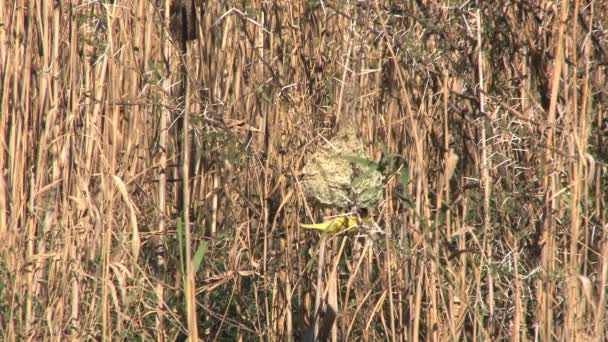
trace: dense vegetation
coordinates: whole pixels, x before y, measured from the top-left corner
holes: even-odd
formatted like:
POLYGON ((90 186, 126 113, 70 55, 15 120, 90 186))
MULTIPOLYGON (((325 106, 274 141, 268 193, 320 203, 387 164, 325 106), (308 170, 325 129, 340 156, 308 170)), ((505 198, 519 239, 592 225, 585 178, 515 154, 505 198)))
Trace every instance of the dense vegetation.
POLYGON ((333 1, 193 1, 98 0, 90 1, 0 0, 0 340, 176 340, 188 336, 210 341, 305 339, 312 323, 322 335, 336 318, 328 338, 338 341, 606 340, 608 279, 607 160, 608 98, 608 1, 333 1), (384 201, 370 212, 374 229, 325 236, 298 227, 336 213, 308 202, 301 186, 302 167, 344 122, 354 125, 370 156, 366 166, 384 173, 384 201))

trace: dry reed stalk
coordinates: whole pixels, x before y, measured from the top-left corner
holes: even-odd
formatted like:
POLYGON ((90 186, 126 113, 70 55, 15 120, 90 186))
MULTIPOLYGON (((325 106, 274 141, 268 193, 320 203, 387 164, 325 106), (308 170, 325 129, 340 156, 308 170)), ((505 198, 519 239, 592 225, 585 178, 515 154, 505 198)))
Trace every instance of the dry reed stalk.
POLYGON ((558 98, 559 84, 562 73, 563 59, 563 40, 565 24, 567 20, 568 10, 569 3, 562 3, 560 7, 560 20, 558 26, 558 30, 557 43, 555 49, 555 62, 553 68, 549 109, 547 115, 547 128, 545 132, 545 138, 546 144, 545 148, 544 171, 544 185, 545 199, 547 203, 546 217, 543 223, 543 234, 542 239, 543 243, 542 258, 542 263, 547 279, 539 288, 539 311, 541 314, 541 336, 544 338, 550 338, 553 327, 553 295, 555 287, 550 277, 555 268, 554 264, 555 242, 554 238, 555 232, 555 224, 554 214, 558 209, 555 194, 558 193, 554 168, 555 158, 553 154, 554 144, 554 127, 556 120, 556 113, 558 98))
MULTIPOLYGON (((579 205, 582 165, 587 160, 579 158, 578 153, 582 142, 579 127, 579 120, 582 120, 579 114, 578 91, 577 87, 578 83, 578 77, 576 72, 571 76, 573 84, 570 92, 571 102, 571 112, 570 127, 565 128, 571 131, 569 146, 567 154, 575 162, 568 163, 571 170, 570 191, 572 198, 572 202, 570 206, 570 235, 568 271, 568 291, 566 309, 566 321, 564 337, 571 340, 580 340, 581 323, 577 320, 577 316, 581 316, 580 307, 581 309, 580 294, 578 287, 580 267, 578 253, 580 222, 579 205)), ((578 65, 578 49, 571 49, 570 56, 574 65, 578 65)), ((578 0, 574 0, 573 12, 575 16, 579 11, 579 4, 578 0)), ((571 41, 576 42, 577 30, 572 30, 571 35, 571 41)), ((587 115, 581 112, 582 116, 587 115)), ((564 58, 566 54, 564 51, 564 58)))
MULTIPOLYGON (((490 157, 492 153, 491 145, 486 144, 488 140, 486 127, 489 126, 484 116, 481 121, 481 185, 483 189, 484 196, 483 205, 483 250, 484 262, 487 263, 488 271, 487 288, 488 288, 486 300, 488 306, 490 325, 491 331, 494 324, 493 319, 495 308, 493 270, 493 261, 492 230, 490 216, 490 199, 492 192, 490 181, 490 171, 492 164, 490 157)), ((486 89, 484 85, 484 74, 483 63, 484 59, 482 41, 481 37, 482 31, 482 20, 480 11, 478 8, 476 12, 477 50, 478 63, 479 91, 479 110, 482 114, 486 114, 486 101, 485 97, 486 89)))
MULTIPOLYGON (((113 250, 112 241, 115 233, 114 218, 115 189, 113 185, 112 177, 116 168, 116 155, 118 148, 119 123, 118 118, 119 108, 116 104, 118 100, 117 88, 111 86, 107 92, 107 99, 104 104, 103 125, 108 129, 104 130, 102 154, 106 162, 103 168, 101 191, 105 205, 102 253, 102 265, 103 269, 102 278, 102 329, 101 333, 102 339, 107 340, 111 338, 113 328, 111 314, 110 301, 108 297, 112 296, 116 305, 115 293, 110 293, 115 291, 114 285, 112 281, 111 268, 113 250)), ((113 27, 115 23, 117 8, 111 6, 104 6, 104 17, 109 27, 104 59, 107 63, 108 82, 116 82, 120 77, 119 68, 114 57, 115 51, 115 43, 117 46, 119 41, 115 41, 113 27)), ((117 329, 121 324, 121 318, 116 321, 117 329)))
POLYGON ((187 308, 189 341, 198 341, 198 321, 196 313, 196 298, 195 294, 196 290, 196 284, 192 256, 192 237, 190 219, 190 178, 189 174, 190 164, 190 95, 191 92, 190 79, 185 72, 182 79, 185 84, 185 90, 184 95, 185 99, 183 119, 183 147, 182 151, 183 155, 182 165, 183 199, 185 237, 186 273, 186 282, 185 287, 187 308))
MULTIPOLYGON (((159 160, 159 169, 158 176, 159 180, 158 195, 158 229, 159 239, 156 246, 157 262, 158 267, 161 272, 167 269, 165 258, 165 249, 166 219, 165 215, 167 208, 167 164, 167 160, 169 117, 170 113, 168 109, 171 101, 167 98, 166 93, 170 87, 169 70, 166 70, 161 86, 162 90, 161 101, 163 108, 160 113, 159 132, 159 144, 160 152, 158 156, 159 160)), ((163 304, 165 301, 165 288, 163 283, 159 282, 156 286, 155 290, 157 297, 155 324, 157 331, 156 340, 160 342, 165 340, 165 308, 163 304)), ((163 4, 165 29, 161 32, 161 41, 162 55, 166 61, 171 54, 171 48, 168 37, 166 26, 170 19, 170 0, 165 0, 163 4)), ((161 275, 160 279, 165 279, 161 275)))
MULTIPOLYGON (((0 70, 0 77, 2 80, 2 90, 0 104, 0 113, 8 113, 9 97, 9 81, 13 71, 11 68, 12 63, 8 63, 10 57, 9 53, 11 49, 4 48, 0 53, 0 60, 4 66, 0 70)), ((3 173, 0 177, 0 237, 5 238, 8 236, 8 204, 5 196, 8 192, 6 175, 3 173)), ((8 27, 12 27, 8 18, 4 4, 3 2, 0 7, 0 17, 5 18, 0 26, 0 44, 4 47, 9 47, 7 36, 8 27)), ((0 140, 3 146, 8 146, 9 142, 7 133, 8 131, 8 115, 0 115, 0 140)), ((5 170, 7 167, 6 153, 2 152, 0 155, 0 170, 5 170)), ((7 255, 2 255, 3 260, 7 258, 7 255)))

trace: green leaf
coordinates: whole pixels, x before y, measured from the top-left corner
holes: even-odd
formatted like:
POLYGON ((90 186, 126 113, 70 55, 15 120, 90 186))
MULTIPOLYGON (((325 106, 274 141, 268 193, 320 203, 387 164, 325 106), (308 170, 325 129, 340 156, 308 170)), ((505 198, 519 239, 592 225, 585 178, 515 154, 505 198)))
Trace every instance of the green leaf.
POLYGON ((193 265, 193 271, 196 275, 199 269, 203 259, 208 249, 208 242, 206 241, 201 241, 195 253, 193 260, 192 259, 193 265))
POLYGON ((148 62, 148 66, 149 68, 152 72, 155 77, 156 81, 160 81, 162 78, 160 71, 159 73, 159 68, 156 63, 152 60, 149 60, 148 62))
POLYGON ((405 191, 409 182, 409 170, 408 166, 406 162, 405 162, 401 165, 403 165, 401 172, 400 182, 403 189, 403 191, 405 191))
POLYGON ((389 151, 385 144, 383 144, 381 145, 382 151, 382 159, 389 160, 394 159, 399 160, 403 158, 400 153, 393 153, 389 152, 389 151))
POLYGON ((378 164, 373 161, 366 158, 364 158, 352 155, 338 155, 337 157, 368 168, 374 170, 378 170, 378 164))
POLYGON ((405 163, 403 156, 397 153, 392 153, 388 150, 384 144, 382 146, 382 154, 378 169, 381 172, 387 177, 394 174, 398 169, 401 164, 405 163))

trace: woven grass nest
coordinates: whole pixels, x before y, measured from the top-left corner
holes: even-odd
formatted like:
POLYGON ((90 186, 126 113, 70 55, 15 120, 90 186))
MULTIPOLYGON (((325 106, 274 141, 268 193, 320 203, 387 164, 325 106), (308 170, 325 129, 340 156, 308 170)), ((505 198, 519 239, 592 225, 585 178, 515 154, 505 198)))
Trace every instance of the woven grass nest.
POLYGON ((371 159, 366 152, 362 142, 356 135, 356 130, 351 127, 344 127, 336 136, 317 150, 303 169, 303 177, 302 182, 304 193, 308 199, 312 200, 315 204, 326 207, 348 210, 355 208, 371 208, 376 206, 383 200, 383 175, 370 164, 371 159))

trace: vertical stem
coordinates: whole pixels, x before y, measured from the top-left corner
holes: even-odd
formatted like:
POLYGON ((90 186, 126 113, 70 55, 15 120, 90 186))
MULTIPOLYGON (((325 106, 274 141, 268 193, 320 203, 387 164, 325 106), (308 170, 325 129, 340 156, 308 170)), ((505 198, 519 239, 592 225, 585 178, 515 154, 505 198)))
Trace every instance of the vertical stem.
MULTIPOLYGON (((487 155, 491 154, 490 148, 487 144, 487 135, 486 128, 487 124, 485 116, 483 117, 481 130, 482 134, 481 138, 482 150, 482 161, 481 170, 482 186, 484 191, 483 216, 484 233, 483 244, 484 253, 486 254, 485 261, 488 267, 487 280, 488 292, 487 297, 487 301, 490 317, 494 315, 494 294, 492 268, 492 244, 488 242, 491 241, 490 199, 491 193, 489 169, 490 171, 491 163, 487 155)), ((485 113, 485 91, 483 73, 483 51, 481 33, 482 29, 481 16, 478 2, 478 7, 476 15, 477 21, 477 41, 478 63, 480 113, 485 113)))
POLYGON ((313 319, 311 321, 314 327, 314 336, 313 340, 318 336, 319 330, 318 317, 321 303, 321 299, 323 292, 323 273, 325 261, 326 248, 327 240, 325 234, 321 238, 320 244, 319 259, 317 271, 316 289, 316 293, 314 311, 313 319))
MULTIPOLYGON (((114 189, 112 176, 115 171, 116 159, 116 153, 118 141, 118 124, 119 108, 116 104, 117 97, 116 90, 112 85, 105 84, 107 95, 107 100, 105 104, 104 142, 106 158, 108 162, 103 179, 104 183, 102 187, 105 198, 106 206, 104 224, 103 247, 103 270, 102 313, 103 317, 102 322, 102 336, 103 340, 111 340, 112 335, 110 321, 110 311, 108 298, 111 279, 110 274, 111 247, 114 216, 113 210, 114 202, 114 189)), ((114 42, 113 32, 114 10, 114 6, 108 3, 105 7, 108 28, 107 32, 108 36, 107 50, 105 59, 108 61, 108 82, 112 82, 119 77, 113 48, 114 42)))
MULTIPOLYGON (((11 63, 7 63, 10 55, 11 46, 8 42, 6 33, 7 29, 6 25, 0 26, 0 46, 9 48, 0 50, 0 76, 2 92, 0 94, 0 113, 8 113, 9 95, 9 80, 12 78, 7 75, 12 74, 11 63)), ((3 173, 0 177, 0 206, 0 239, 7 241, 8 232, 7 221, 8 208, 4 194, 8 194, 7 184, 3 173)), ((0 115, 0 143, 2 147, 0 149, 0 170, 9 170, 5 162, 6 147, 8 147, 8 115, 0 115)), ((0 18, 7 18, 7 14, 5 11, 5 4, 3 0, 0 0, 0 18)), ((2 249, 0 256, 3 260, 6 260, 2 249)))
MULTIPOLYGON (((598 341, 605 340, 605 327, 604 318, 606 307, 605 306, 608 280, 608 240, 605 240, 603 244, 601 254, 602 258, 601 269, 601 275, 599 284, 603 284, 598 289, 599 297, 597 301, 594 323, 594 327, 595 335, 598 341)), ((584 88, 583 95, 588 94, 589 76, 589 69, 591 62, 589 58, 590 50, 590 44, 589 40, 586 40, 585 53, 586 63, 584 88)), ((590 5, 590 13, 591 18, 589 26, 591 27, 594 12, 593 1, 590 5)), ((596 179, 597 185, 599 182, 599 176, 594 177, 592 173, 595 168, 590 168, 589 178, 596 179)), ((597 114, 599 118, 603 117, 602 112, 599 108, 601 106, 595 106, 598 108, 597 114)), ((585 108, 592 103, 590 100, 585 100, 586 101, 585 108)), ((603 227, 604 232, 608 231, 608 224, 603 227)), ((604 195, 599 191, 595 191, 602 196, 604 195)), ((602 220, 600 216, 600 222, 606 222, 606 220, 602 220)), ((596 212, 601 212, 600 210, 596 210, 596 212)), ((586 95, 582 97, 586 99, 586 95)))
POLYGON ((519 247, 518 236, 513 234, 509 234, 513 243, 512 251, 514 272, 514 307, 513 322, 512 326, 511 339, 512 342, 516 342, 520 341, 521 322, 522 314, 522 310, 521 289, 519 271, 519 247))
MULTIPOLYGON (((576 27, 571 31, 572 39, 571 56, 574 67, 574 71, 571 76, 572 78, 570 93, 571 101, 571 114, 570 127, 571 133, 569 137, 570 141, 568 154, 572 161, 571 166, 571 177, 570 181, 571 193, 570 216, 570 239, 569 254, 570 254, 567 286, 568 286, 566 323, 565 326, 566 331, 564 335, 566 339, 576 341, 578 323, 576 321, 578 306, 578 301, 580 297, 578 293, 578 280, 577 276, 579 272, 578 266, 579 262, 578 254, 579 226, 580 215, 579 213, 580 169, 580 164, 586 161, 584 158, 577 158, 578 149, 575 147, 580 145, 581 140, 579 134, 581 133, 578 129, 578 106, 577 89, 578 83, 577 70, 577 40, 576 34, 577 30, 576 27)), ((578 0, 574 0, 574 14, 575 19, 578 12, 578 0)), ((576 19, 572 23, 576 25, 576 19)))
POLYGON ((542 250, 542 268, 545 275, 540 277, 538 288, 539 290, 539 304, 540 308, 539 312, 541 319, 541 339, 551 339, 553 331, 552 316, 554 281, 552 278, 554 263, 554 246, 555 242, 554 233, 554 213, 557 209, 557 202, 554 195, 557 193, 556 176, 554 170, 553 149, 554 129, 559 87, 563 63, 563 38, 566 20, 568 15, 568 11, 569 1, 561 2, 561 13, 558 31, 554 65, 553 69, 549 110, 547 114, 547 128, 545 134, 546 144, 545 148, 544 169, 545 213, 545 219, 543 223, 541 241, 545 241, 542 250))
POLYGON ((220 179, 219 174, 220 170, 220 166, 218 166, 212 176, 213 178, 213 183, 212 192, 213 190, 212 206, 211 231, 211 236, 214 237, 216 236, 218 215, 218 205, 219 197, 217 189, 219 188, 220 184, 220 179))
MULTIPOLYGON (((74 268, 67 267, 70 271, 70 289, 71 293, 70 300, 70 320, 72 324, 71 337, 71 341, 78 341, 81 332, 79 328, 81 325, 79 313, 80 303, 80 288, 79 275, 74 268)), ((78 63, 77 43, 78 35, 78 28, 77 19, 74 13, 76 5, 70 2, 68 15, 70 28, 70 44, 71 48, 70 55, 70 75, 76 75, 81 73, 78 63)), ((81 104, 81 91, 79 87, 80 80, 72 76, 70 91, 70 98, 71 102, 69 112, 76 113, 78 108, 81 104)), ((68 244, 70 265, 77 265, 79 261, 79 253, 77 248, 78 240, 75 236, 70 236, 68 244)), ((73 137, 74 131, 73 120, 68 119, 69 123, 66 127, 73 137)), ((68 227, 69 216, 67 212, 62 215, 63 226, 68 227)), ((77 139, 72 138, 66 138, 66 144, 70 144, 77 139)), ((71 163, 66 160, 64 170, 69 170, 71 163)), ((65 197, 62 207, 67 208, 69 207, 67 199, 65 197)), ((72 179, 77 181, 80 177, 76 172, 72 179)), ((65 189, 69 188, 68 179, 64 180, 65 189)), ((72 191, 72 194, 67 193, 64 195, 73 195, 77 191, 72 191)))
MULTIPOLYGON (((183 179, 183 204, 184 220, 185 242, 186 272, 186 298, 188 322, 188 333, 190 342, 198 342, 198 332, 196 312, 195 282, 195 278, 192 260, 192 243, 190 219, 190 197, 189 176, 190 154, 190 144, 189 131, 190 117, 189 113, 190 99, 189 100, 191 89, 189 79, 186 70, 183 70, 182 77, 185 86, 183 122, 183 151, 182 149, 183 159, 182 171, 183 179)), ((182 64, 187 57, 187 49, 183 49, 184 54, 182 64)))
MULTIPOLYGON (((157 248, 158 266, 162 273, 165 268, 164 249, 163 238, 166 233, 165 213, 166 207, 167 165, 167 157, 168 119, 170 114, 169 107, 169 101, 167 93, 162 91, 161 96, 162 105, 159 129, 159 176, 158 199, 158 208, 159 214, 158 231, 160 238, 157 248)), ((169 89, 171 82, 169 78, 169 65, 168 60, 171 52, 171 48, 168 37, 168 27, 170 16, 170 6, 171 0, 165 0, 164 5, 164 21, 166 26, 162 29, 162 41, 161 39, 163 59, 166 63, 166 69, 165 76, 162 82, 162 89, 169 89)), ((156 292, 158 297, 157 310, 158 313, 156 317, 155 324, 157 331, 156 341, 161 342, 165 340, 163 332, 164 320, 164 288, 160 282, 156 286, 156 292)), ((152 8, 149 5, 149 14, 152 8)), ((146 50, 149 51, 149 46, 146 50)))
MULTIPOLYGON (((389 304, 390 330, 391 328, 391 341, 395 342, 397 337, 396 332, 395 322, 393 296, 393 290, 392 261, 392 256, 391 240, 389 234, 385 234, 386 254, 386 268, 388 288, 389 304)), ((389 219, 387 222, 391 222, 389 219)))
MULTIPOLYGON (((48 89, 51 81, 49 76, 51 73, 52 68, 50 56, 51 48, 49 45, 51 28, 49 26, 49 7, 53 5, 43 0, 34 8, 39 7, 42 30, 40 34, 43 46, 42 49, 42 67, 44 71, 41 74, 41 79, 39 89, 39 94, 41 94, 39 107, 37 113, 42 117, 47 114, 46 124, 41 132, 39 137, 40 141, 36 162, 37 170, 36 175, 32 174, 30 180, 30 199, 29 210, 33 212, 35 203, 34 198, 37 185, 41 186, 47 181, 45 172, 39 171, 46 169, 49 156, 46 147, 48 144, 50 126, 52 127, 54 119, 54 108, 49 108, 47 100, 48 89)), ((27 292, 25 299, 25 331, 30 331, 33 318, 32 316, 33 280, 33 266, 29 264, 32 262, 34 251, 34 244, 36 232, 36 224, 32 218, 26 220, 27 233, 26 256, 26 262, 29 266, 26 268, 27 292)), ((25 114, 24 117, 23 131, 29 131, 28 122, 29 115, 25 114)), ((24 87, 22 94, 23 96, 30 92, 24 87)), ((27 135, 23 136, 27 147, 27 135)), ((24 160, 27 153, 28 152, 24 151, 24 160)), ((24 75, 26 78, 30 75, 24 75)))
MULTIPOLYGON (((446 69, 443 74, 442 100, 443 108, 443 117, 444 157, 445 168, 443 176, 443 187, 438 188, 441 198, 441 193, 445 192, 445 201, 447 204, 445 214, 445 229, 447 238, 452 239, 450 200, 450 182, 454 169, 452 152, 449 145, 450 140, 449 121, 448 109, 449 93, 448 83, 449 81, 449 75, 446 69)), ((448 314, 449 320, 447 324, 452 339, 457 339, 457 329, 460 312, 456 312, 455 297, 455 291, 454 287, 451 283, 448 288, 448 314)), ((442 203, 438 200, 437 209, 442 208, 442 203)), ((452 264, 448 263, 447 268, 452 269, 452 264)), ((440 210, 437 211, 439 216, 440 210)), ((458 292, 459 288, 455 290, 458 292)), ((456 281, 454 284, 458 284, 456 281)))
POLYGON ((424 267, 424 263, 420 261, 417 272, 415 295, 414 299, 414 303, 412 312, 411 317, 413 317, 412 330, 411 340, 414 342, 418 342, 420 338, 420 319, 422 315, 422 296, 423 290, 422 286, 423 282, 424 267))

